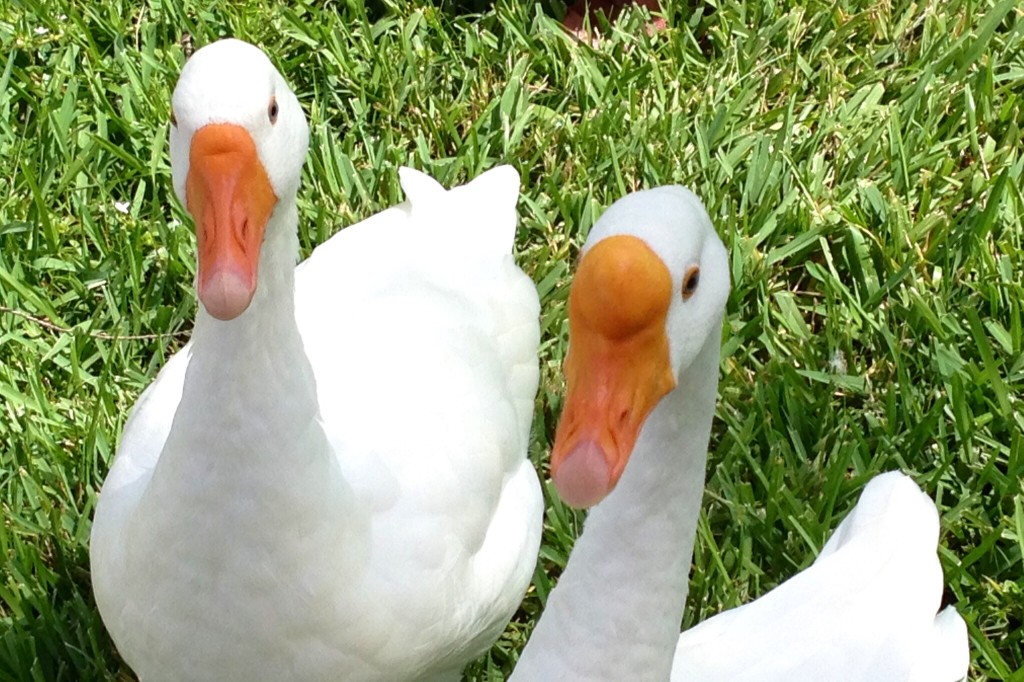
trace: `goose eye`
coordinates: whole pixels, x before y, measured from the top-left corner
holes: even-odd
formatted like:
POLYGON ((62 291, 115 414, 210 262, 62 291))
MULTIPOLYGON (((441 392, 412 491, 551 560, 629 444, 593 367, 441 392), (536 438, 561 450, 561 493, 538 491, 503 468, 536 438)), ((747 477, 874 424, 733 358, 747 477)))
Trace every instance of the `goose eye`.
POLYGON ((172 125, 172 126, 177 127, 177 122, 175 114, 173 110, 171 110, 170 115, 170 121, 172 125))
POLYGON ((275 124, 278 117, 279 109, 276 97, 272 97, 269 104, 268 109, 268 117, 271 123, 271 124, 275 124))
POLYGON ((684 301, 690 299, 695 292, 699 284, 700 276, 700 270, 699 266, 691 266, 686 272, 683 279, 682 292, 682 297, 684 301))

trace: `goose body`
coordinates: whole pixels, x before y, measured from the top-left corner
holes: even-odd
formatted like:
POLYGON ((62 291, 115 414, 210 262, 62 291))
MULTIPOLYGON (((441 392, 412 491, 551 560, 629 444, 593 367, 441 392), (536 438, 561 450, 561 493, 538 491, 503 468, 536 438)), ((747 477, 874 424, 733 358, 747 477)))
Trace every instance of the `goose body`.
POLYGON ((718 616, 679 636, 704 478, 704 468, 716 394, 722 319, 729 288, 727 254, 698 198, 680 186, 637 192, 615 203, 594 226, 584 247, 569 299, 570 344, 565 366, 567 393, 551 456, 552 479, 561 496, 576 507, 594 506, 512 678, 518 680, 572 680, 731 681, 953 682, 967 674, 967 632, 956 610, 940 608, 942 573, 935 550, 939 523, 934 505, 908 477, 892 472, 871 480, 855 510, 843 521, 813 566, 757 601, 718 616))
POLYGON ((672 673, 672 682, 723 681, 850 680, 854 682, 952 682, 965 678, 969 664, 968 638, 965 623, 952 606, 939 611, 942 592, 942 571, 935 551, 940 521, 934 504, 909 477, 899 472, 889 472, 870 479, 853 510, 842 521, 812 565, 757 600, 715 616, 682 633, 677 646, 672 673))
POLYGON ((171 148, 176 193, 197 220, 200 301, 192 340, 160 371, 129 417, 97 507, 91 545, 93 584, 101 615, 121 654, 143 680, 451 680, 499 636, 530 582, 539 542, 543 498, 526 450, 537 380, 538 302, 534 286, 511 260, 519 177, 510 167, 497 168, 450 192, 423 174, 404 168, 400 175, 408 201, 338 233, 299 267, 295 195, 308 137, 304 116, 293 94, 262 52, 241 41, 225 40, 203 48, 188 61, 175 91, 171 148), (267 215, 262 240, 252 236, 261 211, 267 215))

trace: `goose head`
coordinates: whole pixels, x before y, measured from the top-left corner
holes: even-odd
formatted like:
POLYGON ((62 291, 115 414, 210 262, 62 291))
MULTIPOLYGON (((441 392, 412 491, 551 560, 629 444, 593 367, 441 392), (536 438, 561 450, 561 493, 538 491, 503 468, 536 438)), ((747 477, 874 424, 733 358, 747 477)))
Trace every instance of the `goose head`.
POLYGON ((198 251, 197 294, 205 309, 215 318, 229 320, 241 315, 249 305, 256 290, 260 253, 268 223, 279 203, 293 204, 308 146, 308 125, 296 97, 264 53, 253 45, 234 39, 224 39, 201 48, 186 63, 172 96, 170 144, 174 190, 195 221, 198 251))
POLYGON ((590 507, 613 491, 628 461, 644 423, 662 398, 679 386, 685 372, 707 343, 720 344, 721 321, 730 286, 727 253, 699 199, 689 190, 677 185, 632 193, 613 204, 593 227, 583 248, 568 302, 570 342, 564 365, 567 392, 551 455, 551 477, 561 498, 574 507, 590 507))

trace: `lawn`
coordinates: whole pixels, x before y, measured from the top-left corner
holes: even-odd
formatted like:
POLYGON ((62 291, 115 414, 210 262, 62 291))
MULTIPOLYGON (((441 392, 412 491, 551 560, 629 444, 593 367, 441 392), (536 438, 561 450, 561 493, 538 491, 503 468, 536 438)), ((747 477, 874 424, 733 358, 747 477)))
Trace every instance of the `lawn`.
MULTIPOLYGON (((167 147, 169 95, 184 59, 180 38, 187 31, 197 46, 230 34, 264 46, 307 108, 313 137, 299 202, 304 252, 340 229, 399 200, 396 168, 403 163, 429 171, 448 185, 509 162, 523 175, 517 258, 538 284, 543 306, 542 378, 530 455, 542 473, 561 402, 559 368, 566 346, 565 298, 576 251, 600 210, 631 189, 677 182, 701 194, 732 255, 733 282, 725 333, 720 394, 685 626, 763 593, 809 563, 872 474, 896 468, 909 472, 939 505, 946 597, 968 621, 974 680, 1024 680, 1024 267, 1021 129, 1024 125, 1024 10, 1012 0, 720 2, 667 3, 668 31, 648 36, 639 13, 628 15, 595 46, 574 41, 538 6, 508 2, 469 8, 398 2, 299 2, 284 10, 267 3, 147 3, 14 0, 0 7, 0 503, 0 679, 53 680, 130 679, 98 619, 89 586, 88 541, 91 515, 129 407, 171 353, 187 340, 195 308, 193 234, 171 191, 167 147)), ((533 588, 502 640, 466 673, 469 680, 499 680, 512 668, 583 519, 549 496, 544 545, 533 588)))

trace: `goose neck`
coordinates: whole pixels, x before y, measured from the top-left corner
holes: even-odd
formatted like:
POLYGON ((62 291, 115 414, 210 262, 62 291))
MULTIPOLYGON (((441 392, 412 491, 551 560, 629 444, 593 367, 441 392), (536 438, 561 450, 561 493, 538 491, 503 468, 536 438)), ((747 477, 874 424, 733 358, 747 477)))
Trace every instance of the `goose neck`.
POLYGON ((515 679, 618 680, 668 680, 687 593, 689 568, 702 496, 707 449, 717 392, 720 334, 714 334, 683 374, 678 386, 663 399, 647 419, 622 478, 613 493, 591 511, 567 565, 516 668, 515 679))

